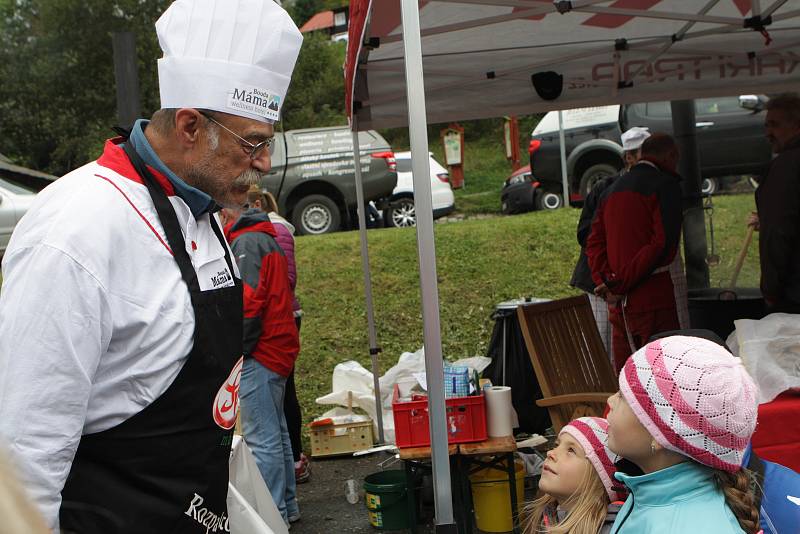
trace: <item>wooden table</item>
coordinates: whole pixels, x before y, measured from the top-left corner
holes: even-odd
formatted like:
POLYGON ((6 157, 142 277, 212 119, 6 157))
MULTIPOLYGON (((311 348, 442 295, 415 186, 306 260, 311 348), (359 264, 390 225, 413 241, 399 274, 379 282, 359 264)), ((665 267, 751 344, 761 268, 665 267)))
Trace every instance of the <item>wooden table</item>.
MULTIPOLYGON (((504 470, 508 473, 512 513, 516 513, 518 501, 516 490, 514 455, 516 448, 516 441, 511 436, 500 438, 490 438, 484 441, 475 443, 449 444, 448 450, 451 466, 451 480, 453 489, 455 518, 459 534, 471 534, 473 530, 473 507, 469 475, 485 468, 492 468, 504 470), (488 461, 483 458, 493 457, 488 461)), ((412 534, 416 532, 417 506, 414 493, 416 488, 414 468, 428 469, 426 461, 431 457, 431 447, 400 448, 399 455, 405 466, 408 492, 408 503, 412 534)), ((513 522, 513 530, 515 534, 520 532, 517 517, 513 522)))
MULTIPOLYGON (((431 458, 432 453, 430 446, 425 447, 403 448, 399 449, 399 456, 401 460, 422 460, 431 458)), ((455 456, 458 452, 458 444, 449 444, 448 451, 449 456, 455 456)))

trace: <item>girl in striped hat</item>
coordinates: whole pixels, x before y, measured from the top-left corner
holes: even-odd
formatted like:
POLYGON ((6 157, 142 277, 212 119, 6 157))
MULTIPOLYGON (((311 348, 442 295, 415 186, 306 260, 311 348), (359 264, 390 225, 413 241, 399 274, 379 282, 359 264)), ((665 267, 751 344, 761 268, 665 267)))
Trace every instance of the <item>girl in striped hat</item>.
POLYGON ((757 388, 740 361, 714 342, 695 337, 673 336, 651 342, 632 355, 625 364, 619 378, 620 391, 609 399, 608 429, 610 449, 638 466, 645 474, 638 476, 629 476, 619 472, 614 476, 626 485, 630 493, 613 526, 612 534, 667 532, 701 532, 705 534, 754 533, 758 531, 758 512, 751 489, 751 476, 741 466, 744 451, 755 429, 757 412, 757 388))
POLYGON ((607 533, 624 498, 624 494, 618 494, 613 475, 615 471, 614 456, 606 446, 607 436, 607 423, 605 419, 594 417, 583 417, 574 420, 562 428, 556 443, 556 447, 549 452, 543 465, 539 488, 545 494, 530 504, 526 509, 527 520, 525 534, 543 533, 554 534, 588 534, 607 533))

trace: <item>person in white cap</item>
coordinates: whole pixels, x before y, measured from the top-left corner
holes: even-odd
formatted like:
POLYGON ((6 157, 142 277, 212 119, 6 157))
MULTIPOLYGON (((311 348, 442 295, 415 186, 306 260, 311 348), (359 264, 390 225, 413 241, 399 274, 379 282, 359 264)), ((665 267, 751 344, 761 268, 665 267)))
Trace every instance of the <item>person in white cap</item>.
POLYGON ((581 249, 570 283, 571 286, 583 290, 588 296, 598 330, 609 357, 613 362, 612 353, 612 330, 609 321, 607 304, 604 299, 594 294, 596 285, 592 279, 587 257, 585 251, 586 241, 589 236, 593 219, 601 196, 616 180, 620 176, 630 170, 640 159, 642 144, 650 135, 647 127, 633 127, 621 134, 624 167, 619 174, 606 177, 598 181, 592 188, 585 199, 577 227, 577 239, 581 249))
POLYGON ((73 171, 44 190, 14 232, 2 263, 3 287, 0 304, 0 432, 31 494, 52 530, 82 533, 230 532, 226 503, 229 455, 238 407, 238 392, 242 363, 242 283, 214 212, 221 206, 236 207, 245 201, 247 189, 269 170, 273 125, 279 115, 303 37, 285 11, 271 0, 176 0, 155 24, 164 55, 158 65, 162 108, 149 121, 137 120, 129 137, 108 140, 99 159, 73 171))

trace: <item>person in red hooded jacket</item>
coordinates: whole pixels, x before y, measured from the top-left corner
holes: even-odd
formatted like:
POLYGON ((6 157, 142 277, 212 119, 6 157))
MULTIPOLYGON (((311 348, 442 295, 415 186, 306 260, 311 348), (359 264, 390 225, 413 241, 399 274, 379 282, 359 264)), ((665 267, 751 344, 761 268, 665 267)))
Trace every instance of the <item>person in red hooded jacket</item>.
POLYGON ((603 193, 586 244, 586 251, 596 294, 605 299, 609 306, 609 320, 612 325, 612 350, 617 371, 621 370, 629 356, 648 342, 651 336, 661 332, 680 328, 676 299, 676 287, 669 269, 677 253, 682 223, 682 204, 680 184, 677 168, 679 153, 673 137, 662 133, 655 133, 643 142, 641 160, 603 193))
POLYGON ((292 372, 299 349, 299 336, 293 313, 293 293, 290 285, 287 260, 276 240, 277 232, 264 210, 250 207, 227 230, 227 236, 240 271, 244 287, 244 360, 239 391, 243 437, 254 455, 256 462, 273 498, 285 521, 293 522, 301 518, 297 502, 294 463, 291 442, 283 409, 287 379, 292 372))

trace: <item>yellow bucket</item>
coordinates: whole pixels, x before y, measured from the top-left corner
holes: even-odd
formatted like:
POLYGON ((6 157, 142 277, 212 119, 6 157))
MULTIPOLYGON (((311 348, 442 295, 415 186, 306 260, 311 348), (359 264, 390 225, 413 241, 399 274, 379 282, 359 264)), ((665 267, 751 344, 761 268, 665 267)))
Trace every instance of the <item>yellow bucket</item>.
MULTIPOLYGON (((479 529, 486 532, 510 532, 513 528, 513 519, 511 511, 511 503, 508 479, 508 474, 505 470, 495 469, 483 469, 470 476, 476 524, 479 529)), ((523 462, 517 461, 515 465, 515 477, 518 508, 514 515, 516 516, 524 501, 524 486, 525 470, 523 462)))

